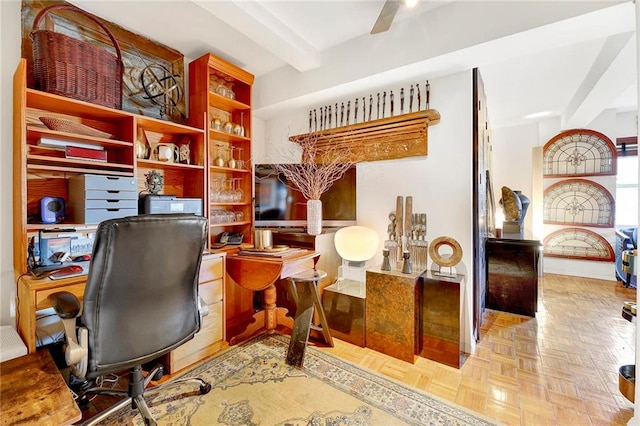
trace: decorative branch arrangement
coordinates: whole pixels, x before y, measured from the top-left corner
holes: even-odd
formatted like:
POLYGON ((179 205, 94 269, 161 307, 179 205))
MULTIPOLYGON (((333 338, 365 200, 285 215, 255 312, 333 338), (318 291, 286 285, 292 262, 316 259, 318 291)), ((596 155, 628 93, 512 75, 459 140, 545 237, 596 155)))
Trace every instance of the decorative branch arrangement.
MULTIPOLYGON (((356 124, 360 121, 362 123, 373 120, 384 119, 387 109, 387 92, 383 90, 382 95, 378 92, 376 99, 376 105, 375 118, 373 114, 374 99, 373 95, 369 95, 368 106, 366 97, 362 97, 360 102, 360 98, 356 98, 353 103, 353 113, 352 115, 351 100, 347 101, 345 110, 345 103, 341 102, 339 109, 337 101, 334 106, 329 105, 315 109, 309 111, 309 132, 334 128, 356 124), (353 119, 352 123, 349 122, 352 117, 353 119)), ((415 111, 425 110, 429 110, 430 94, 430 85, 427 79, 424 88, 424 105, 422 102, 422 95, 420 87, 420 83, 410 86, 409 92, 408 113, 414 112, 414 97, 416 101, 416 107, 415 111)), ((393 91, 389 91, 389 117, 396 115, 394 94, 393 91)), ((400 94, 400 115, 405 114, 405 89, 401 87, 400 94)))
POLYGON ((311 133, 296 141, 302 148, 302 158, 300 164, 275 164, 276 171, 284 174, 286 178, 294 184, 307 200, 319 200, 322 194, 328 190, 333 184, 343 176, 346 171, 356 163, 352 156, 346 155, 344 146, 330 144, 322 152, 322 160, 319 162, 317 145, 318 135, 311 133))

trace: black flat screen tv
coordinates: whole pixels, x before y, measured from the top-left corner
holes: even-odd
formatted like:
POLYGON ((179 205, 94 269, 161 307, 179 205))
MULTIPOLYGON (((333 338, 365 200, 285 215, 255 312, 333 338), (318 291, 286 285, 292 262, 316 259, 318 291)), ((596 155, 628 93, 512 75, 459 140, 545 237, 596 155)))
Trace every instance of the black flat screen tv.
MULTIPOLYGON (((255 169, 255 227, 306 227, 306 201, 302 194, 292 183, 287 181, 284 174, 277 172, 273 164, 256 164, 255 169)), ((352 167, 322 195, 321 199, 323 207, 323 227, 336 227, 351 226, 356 224, 356 168, 352 167)))

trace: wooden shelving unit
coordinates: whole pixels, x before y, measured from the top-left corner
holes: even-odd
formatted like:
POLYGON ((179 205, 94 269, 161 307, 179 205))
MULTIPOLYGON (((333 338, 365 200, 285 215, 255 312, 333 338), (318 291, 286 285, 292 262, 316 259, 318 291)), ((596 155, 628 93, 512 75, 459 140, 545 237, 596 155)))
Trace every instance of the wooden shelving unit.
POLYGON ((424 156, 428 154, 428 126, 440 122, 440 115, 436 110, 430 109, 361 123, 292 136, 290 137, 290 141, 298 143, 309 138, 316 138, 317 160, 321 161, 327 150, 335 150, 336 145, 344 151, 344 157, 357 162, 362 161, 372 161, 396 159, 409 157, 424 156))
POLYGON ((27 87, 27 75, 26 60, 22 59, 15 71, 13 85, 14 96, 13 143, 13 204, 14 270, 17 277, 27 272, 27 256, 29 241, 41 230, 60 228, 82 228, 84 233, 91 232, 96 226, 79 222, 67 207, 66 218, 62 223, 43 224, 38 221, 39 201, 46 196, 63 198, 69 207, 69 179, 82 174, 128 177, 136 180, 138 192, 145 192, 146 174, 153 170, 160 172, 164 178, 164 189, 160 194, 169 194, 187 198, 201 198, 206 206, 208 202, 205 171, 207 163, 204 127, 189 126, 138 115, 32 89, 27 87), (171 163, 136 158, 135 152, 136 136, 143 130, 155 132, 171 140, 188 137, 190 141, 191 159, 190 164, 171 163), (77 142, 102 148, 107 153, 107 161, 103 162, 67 157, 64 146, 41 145, 41 137, 69 142, 77 142), (42 123, 40 117, 58 118, 70 123, 80 124, 107 133, 111 137, 93 136, 67 131, 51 130, 42 123))
MULTIPOLYGON (((243 234, 243 244, 253 244, 254 224, 253 185, 251 108, 254 76, 241 68, 211 54, 206 54, 189 63, 189 106, 191 125, 206 128, 207 163, 206 186, 209 196, 206 208, 210 226, 210 244, 217 243, 224 232, 243 234), (217 93, 215 79, 221 79, 230 84, 235 95, 235 100, 217 93), (232 188, 240 191, 240 195, 230 199, 219 196, 219 191, 231 182, 232 188), (244 135, 223 131, 226 122, 244 126, 244 135), (215 118, 221 121, 223 128, 217 129, 214 125, 215 118), (236 216, 233 221, 223 216, 233 212, 236 216), (230 162, 232 157, 236 162, 230 162)), ((253 293, 227 278, 224 289, 224 309, 223 316, 227 331, 253 316, 253 293)), ((230 254, 238 249, 238 246, 227 246, 213 251, 224 251, 230 254)))
POLYGON ((254 76, 239 67, 211 54, 206 54, 189 63, 189 101, 190 121, 194 126, 206 128, 207 162, 207 187, 210 195, 207 207, 210 220, 210 235, 211 243, 216 243, 223 232, 242 232, 244 243, 252 243, 254 216, 252 197, 253 189, 253 177, 251 159, 251 98, 254 76), (216 79, 221 79, 230 84, 235 95, 235 100, 217 93, 212 82, 216 79), (213 123, 216 118, 222 123, 230 123, 244 126, 244 135, 227 132, 222 129, 215 129, 213 123), (237 213, 237 218, 233 221, 216 222, 214 211, 218 213, 222 210, 237 213), (232 199, 225 199, 215 195, 226 189, 235 191, 241 195, 232 199))

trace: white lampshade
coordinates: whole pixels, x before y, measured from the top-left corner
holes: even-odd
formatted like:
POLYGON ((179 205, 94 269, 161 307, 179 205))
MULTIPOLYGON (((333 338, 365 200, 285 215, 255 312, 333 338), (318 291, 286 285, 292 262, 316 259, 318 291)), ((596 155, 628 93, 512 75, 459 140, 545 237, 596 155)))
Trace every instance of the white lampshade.
POLYGON ((336 233, 334 239, 334 244, 339 255, 345 260, 355 262, 364 262, 374 257, 378 249, 378 235, 373 229, 362 226, 351 226, 339 229, 336 233))

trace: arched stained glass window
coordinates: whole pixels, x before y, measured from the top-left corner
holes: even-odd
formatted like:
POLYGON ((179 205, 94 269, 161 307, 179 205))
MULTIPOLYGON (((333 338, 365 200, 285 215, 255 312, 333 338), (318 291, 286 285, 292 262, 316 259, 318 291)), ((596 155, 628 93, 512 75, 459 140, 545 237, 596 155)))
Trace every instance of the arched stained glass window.
POLYGON ((543 149, 543 173, 545 177, 557 177, 603 175, 616 175, 616 147, 609 138, 603 134, 596 131, 585 129, 574 129, 561 132, 546 143, 543 149))
POLYGON ((589 230, 577 228, 566 228, 554 232, 548 235, 544 240, 544 257, 557 257, 589 260, 610 262, 614 261, 614 251, 610 244, 601 235, 589 230))
POLYGON ((544 192, 544 202, 543 217, 544 223, 578 225, 598 227, 613 227, 615 215, 615 202, 611 193, 600 184, 586 179, 568 179, 551 185, 544 192))

